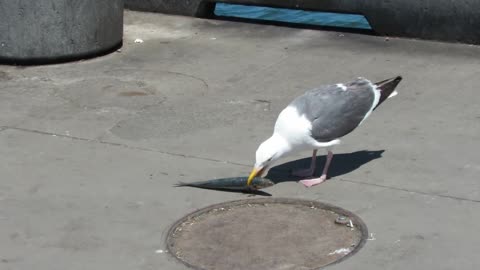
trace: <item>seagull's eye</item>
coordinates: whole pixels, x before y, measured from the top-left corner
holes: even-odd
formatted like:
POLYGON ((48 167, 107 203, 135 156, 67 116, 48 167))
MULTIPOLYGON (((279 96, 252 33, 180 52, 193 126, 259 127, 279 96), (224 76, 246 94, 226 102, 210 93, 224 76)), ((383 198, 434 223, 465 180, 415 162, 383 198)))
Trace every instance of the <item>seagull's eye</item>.
POLYGON ((267 160, 268 162, 272 160, 274 158, 272 157, 267 160))

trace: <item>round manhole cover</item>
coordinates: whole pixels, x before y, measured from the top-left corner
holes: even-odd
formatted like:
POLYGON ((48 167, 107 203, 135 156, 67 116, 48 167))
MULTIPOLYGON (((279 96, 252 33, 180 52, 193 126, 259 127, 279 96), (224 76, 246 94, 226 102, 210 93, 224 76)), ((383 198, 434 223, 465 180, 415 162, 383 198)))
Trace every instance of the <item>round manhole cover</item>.
POLYGON ((214 270, 291 269, 318 269, 324 266, 337 262, 352 255, 362 247, 367 237, 367 229, 362 220, 349 211, 330 205, 314 201, 291 199, 268 198, 243 200, 214 205, 197 211, 184 217, 171 227, 166 240, 169 252, 181 262, 194 269, 214 270))

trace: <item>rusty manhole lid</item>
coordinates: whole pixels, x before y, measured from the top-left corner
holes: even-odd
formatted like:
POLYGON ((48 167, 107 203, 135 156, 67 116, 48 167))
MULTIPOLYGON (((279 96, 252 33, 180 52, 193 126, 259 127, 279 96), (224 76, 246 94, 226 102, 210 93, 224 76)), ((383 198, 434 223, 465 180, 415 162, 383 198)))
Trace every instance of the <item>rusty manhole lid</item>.
POLYGON ((344 259, 358 251, 363 245, 367 237, 367 228, 360 218, 348 211, 338 207, 319 202, 293 199, 268 198, 242 200, 213 205, 190 214, 180 220, 171 227, 166 240, 168 252, 184 264, 195 269, 211 270, 294 269, 317 269, 344 259))

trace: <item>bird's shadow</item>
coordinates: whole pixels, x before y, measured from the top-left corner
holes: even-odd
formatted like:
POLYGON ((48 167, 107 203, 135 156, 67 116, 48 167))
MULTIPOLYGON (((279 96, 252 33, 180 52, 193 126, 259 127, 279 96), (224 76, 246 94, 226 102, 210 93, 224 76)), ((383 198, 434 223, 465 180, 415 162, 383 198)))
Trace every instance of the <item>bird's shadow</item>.
MULTIPOLYGON (((357 169, 363 165, 371 161, 382 157, 382 155, 385 150, 369 151, 364 150, 350 153, 334 154, 328 173, 328 178, 331 178, 349 173, 357 169)), ((309 167, 311 158, 305 158, 289 162, 271 168, 265 178, 269 179, 276 184, 284 182, 296 182, 303 179, 292 175, 292 171, 309 167)), ((319 177, 323 169, 324 163, 325 165, 326 156, 318 156, 316 162, 317 168, 314 176, 319 177)))

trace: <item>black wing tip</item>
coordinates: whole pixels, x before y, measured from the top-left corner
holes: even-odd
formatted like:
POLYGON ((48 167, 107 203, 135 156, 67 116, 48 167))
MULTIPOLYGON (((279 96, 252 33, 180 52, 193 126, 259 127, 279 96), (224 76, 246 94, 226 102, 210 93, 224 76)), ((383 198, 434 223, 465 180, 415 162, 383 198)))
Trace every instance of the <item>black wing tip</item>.
POLYGON ((398 76, 381 81, 375 83, 375 85, 379 86, 390 83, 395 82, 393 83, 398 84, 402 79, 403 81, 403 77, 400 75, 398 75, 398 76))
POLYGON ((398 76, 379 82, 376 84, 380 91, 381 91, 381 95, 378 103, 374 109, 375 109, 381 104, 393 93, 400 82, 403 78, 399 74, 398 76))

